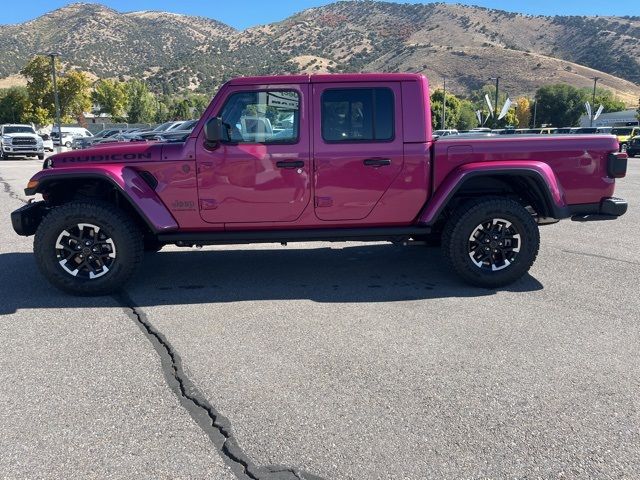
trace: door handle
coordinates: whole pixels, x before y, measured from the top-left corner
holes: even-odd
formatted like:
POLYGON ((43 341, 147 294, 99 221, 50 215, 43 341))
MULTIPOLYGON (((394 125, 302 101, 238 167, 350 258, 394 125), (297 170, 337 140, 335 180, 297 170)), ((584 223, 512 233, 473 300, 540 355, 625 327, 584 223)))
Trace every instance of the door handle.
POLYGON ((304 161, 280 161, 276 162, 276 167, 279 168, 291 169, 300 168, 304 167, 304 161))
POLYGON ((363 162, 365 166, 372 166, 374 167, 387 166, 391 165, 391 159, 385 158, 368 158, 370 159, 365 159, 363 162))

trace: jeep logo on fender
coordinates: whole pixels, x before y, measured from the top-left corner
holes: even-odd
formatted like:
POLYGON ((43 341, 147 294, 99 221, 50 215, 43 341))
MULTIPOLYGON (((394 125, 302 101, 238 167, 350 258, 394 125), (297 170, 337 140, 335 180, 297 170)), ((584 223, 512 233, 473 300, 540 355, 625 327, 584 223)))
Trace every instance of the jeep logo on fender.
POLYGON ((175 200, 171 205, 172 210, 195 210, 195 202, 190 200, 175 200))
POLYGON ((98 155, 84 156, 66 156, 56 160, 56 162, 68 163, 91 162, 100 162, 117 161, 128 160, 151 159, 153 155, 150 153, 127 153, 123 154, 98 155))

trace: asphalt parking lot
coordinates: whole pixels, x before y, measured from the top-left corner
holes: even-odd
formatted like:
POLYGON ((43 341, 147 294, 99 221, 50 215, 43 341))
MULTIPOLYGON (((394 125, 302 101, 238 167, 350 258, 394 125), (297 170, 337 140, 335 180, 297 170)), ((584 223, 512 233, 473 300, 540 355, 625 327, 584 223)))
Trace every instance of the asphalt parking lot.
POLYGON ((42 163, 36 160, 0 161, 0 371, 0 473, 5 478, 211 478, 329 479, 640 478, 640 158, 630 159, 629 175, 618 183, 617 195, 629 200, 630 211, 618 221, 581 223, 567 221, 541 228, 542 248, 530 275, 509 288, 497 291, 463 286, 444 265, 438 249, 421 246, 400 247, 384 244, 307 244, 207 247, 200 251, 168 247, 144 260, 143 270, 122 296, 78 299, 53 290, 36 269, 29 238, 17 237, 10 227, 9 213, 24 203, 22 188, 42 163))

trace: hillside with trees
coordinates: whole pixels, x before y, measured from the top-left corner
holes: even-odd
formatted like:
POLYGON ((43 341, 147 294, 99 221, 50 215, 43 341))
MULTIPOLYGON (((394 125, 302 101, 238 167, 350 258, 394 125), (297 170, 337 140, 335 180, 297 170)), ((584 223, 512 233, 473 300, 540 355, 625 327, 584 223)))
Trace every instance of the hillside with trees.
POLYGON ((488 76, 502 76, 502 84, 512 97, 531 96, 544 84, 563 83, 579 88, 589 88, 595 75, 601 77, 600 84, 628 105, 634 105, 640 93, 640 17, 551 17, 523 15, 478 7, 437 3, 423 4, 403 4, 369 1, 343 1, 303 11, 279 22, 239 31, 213 19, 150 11, 122 13, 98 4, 72 4, 22 24, 4 26, 0 31, 0 78, 15 78, 35 52, 54 48, 63 51, 62 64, 68 70, 82 70, 92 79, 143 80, 156 95, 171 95, 193 92, 211 95, 220 84, 234 76, 301 72, 408 71, 426 73, 437 88, 445 77, 452 93, 466 97, 484 85, 488 76))

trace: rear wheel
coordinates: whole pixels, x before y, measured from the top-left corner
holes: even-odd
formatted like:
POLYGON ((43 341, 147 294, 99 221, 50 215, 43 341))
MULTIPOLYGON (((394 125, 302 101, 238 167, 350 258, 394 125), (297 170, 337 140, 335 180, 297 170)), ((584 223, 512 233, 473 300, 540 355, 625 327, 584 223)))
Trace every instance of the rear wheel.
POLYGON ((452 216, 445 227, 442 244, 445 256, 455 271, 469 284, 490 288, 503 286, 511 283, 522 277, 530 268, 535 260, 539 247, 539 232, 533 216, 520 204, 513 200, 501 198, 490 198, 465 203, 452 216))
POLYGON ((48 280, 57 288, 76 295, 105 295, 119 290, 133 276, 141 261, 143 253, 143 235, 130 217, 110 204, 100 203, 73 202, 55 208, 43 219, 36 233, 34 243, 34 251, 39 269, 48 280))

